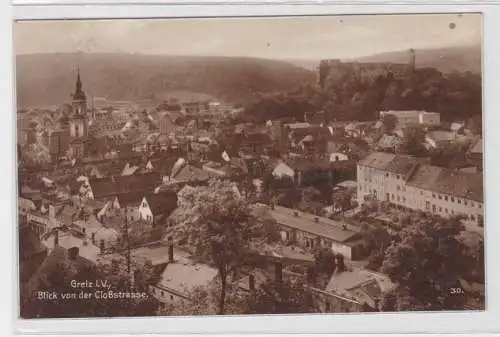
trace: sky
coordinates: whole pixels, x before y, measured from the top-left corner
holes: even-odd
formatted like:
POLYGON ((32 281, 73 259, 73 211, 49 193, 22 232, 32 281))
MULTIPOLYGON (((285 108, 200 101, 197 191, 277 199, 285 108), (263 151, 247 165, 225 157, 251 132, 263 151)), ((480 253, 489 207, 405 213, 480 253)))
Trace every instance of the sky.
POLYGON ((238 56, 283 59, 355 58, 385 52, 404 50, 411 48, 418 49, 470 45, 478 45, 482 42, 481 31, 481 14, 428 14, 426 15, 379 15, 255 18, 180 19, 158 20, 89 20, 33 21, 15 22, 14 27, 14 50, 16 54, 71 52, 130 53, 176 55, 211 56, 238 56))

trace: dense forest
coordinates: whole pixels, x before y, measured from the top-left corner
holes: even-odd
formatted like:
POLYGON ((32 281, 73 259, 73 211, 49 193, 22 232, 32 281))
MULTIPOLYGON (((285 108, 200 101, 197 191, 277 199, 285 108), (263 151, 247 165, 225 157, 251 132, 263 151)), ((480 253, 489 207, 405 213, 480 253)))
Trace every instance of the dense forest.
POLYGON ((393 74, 389 72, 380 76, 372 77, 360 74, 348 69, 335 72, 327 77, 323 88, 316 88, 311 85, 302 85, 299 89, 266 96, 247 107, 245 117, 260 122, 270 119, 288 118, 302 120, 305 112, 321 110, 325 111, 330 120, 372 120, 378 117, 378 112, 382 110, 398 110, 413 109, 440 112, 443 120, 467 119, 481 115, 482 107, 481 76, 470 72, 444 74, 433 68, 419 68, 405 76, 396 78, 393 74))

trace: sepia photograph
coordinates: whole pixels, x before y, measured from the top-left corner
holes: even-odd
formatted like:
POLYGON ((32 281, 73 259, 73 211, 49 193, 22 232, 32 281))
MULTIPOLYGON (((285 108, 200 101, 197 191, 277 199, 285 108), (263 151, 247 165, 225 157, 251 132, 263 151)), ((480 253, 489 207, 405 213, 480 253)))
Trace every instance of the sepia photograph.
POLYGON ((403 312, 486 311, 484 239, 482 37, 482 14, 447 14, 353 15, 207 18, 15 21, 13 29, 17 149, 18 315, 19 319, 298 314, 345 314, 403 312))

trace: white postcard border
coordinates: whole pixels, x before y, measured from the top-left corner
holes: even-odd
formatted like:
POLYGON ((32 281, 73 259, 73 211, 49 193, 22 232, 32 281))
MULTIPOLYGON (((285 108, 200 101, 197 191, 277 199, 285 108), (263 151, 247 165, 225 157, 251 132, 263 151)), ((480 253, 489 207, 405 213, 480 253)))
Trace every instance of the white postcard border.
MULTIPOLYGON (((177 4, 168 6, 154 5, 86 5, 77 8, 66 0, 66 5, 51 6, 46 4, 42 6, 23 5, 13 8, 13 19, 127 18, 280 15, 368 14, 381 13, 483 12, 484 40, 483 74, 484 90, 485 173, 485 215, 487 278, 487 312, 378 313, 348 314, 325 314, 213 317, 120 318, 106 319, 66 319, 16 320, 14 325, 17 332, 29 334, 38 333, 66 333, 89 334, 122 333, 214 334, 285 333, 297 334, 340 333, 476 333, 500 331, 500 271, 495 262, 500 252, 500 228, 497 224, 500 219, 500 210, 495 199, 500 195, 500 175, 495 173, 496 165, 500 164, 495 149, 500 148, 500 138, 496 134, 496 128, 500 128, 500 50, 497 33, 500 29, 500 6, 487 2, 473 4, 462 1, 441 1, 437 4, 424 6, 422 2, 408 1, 403 6, 380 1, 372 1, 384 6, 367 5, 362 3, 351 5, 344 4, 336 5, 329 3, 292 5, 285 3, 247 5, 193 5, 185 6, 177 4)), ((12 28, 8 20, 2 20, 2 41, 4 49, 2 60, 2 78, 9 78, 9 81, 2 81, 1 89, 4 114, 0 132, 2 136, 1 151, 7 159, 1 167, 2 175, 0 206, 4 216, 3 223, 10 235, 1 235, 3 241, 1 247, 12 268, 12 275, 17 273, 17 241, 15 233, 17 215, 15 197, 15 140, 12 57, 12 28)), ((17 316, 17 278, 9 280, 14 284, 14 315, 17 316)), ((10 14, 3 12, 2 17, 10 14)))

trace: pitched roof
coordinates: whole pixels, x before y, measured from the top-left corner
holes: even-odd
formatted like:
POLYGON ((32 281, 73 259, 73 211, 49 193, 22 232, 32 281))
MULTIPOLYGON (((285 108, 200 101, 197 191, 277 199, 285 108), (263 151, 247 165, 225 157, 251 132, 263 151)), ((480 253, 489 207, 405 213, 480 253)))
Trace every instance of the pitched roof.
POLYGON ((392 289, 394 285, 386 275, 381 274, 362 269, 355 268, 355 269, 346 271, 339 273, 333 273, 325 289, 326 291, 351 298, 361 303, 366 303, 372 306, 375 304, 375 299, 384 293, 392 289))
POLYGON ((397 155, 389 153, 381 152, 373 152, 358 162, 358 165, 365 166, 377 169, 385 170, 387 166, 396 156, 397 155))
POLYGON ((138 207, 140 204, 143 198, 145 193, 141 191, 137 191, 139 192, 132 192, 118 195, 117 197, 120 207, 138 207))
POLYGON ((173 191, 166 191, 158 193, 146 195, 146 199, 152 213, 155 216, 162 214, 167 216, 171 214, 173 210, 177 207, 177 194, 173 191))
POLYGON ((150 172, 141 174, 125 176, 115 176, 103 178, 91 178, 90 183, 95 199, 100 199, 121 194, 126 194, 134 192, 140 192, 153 191, 153 189, 162 183, 161 175, 157 172, 150 172))
POLYGON ((162 274, 161 280, 157 286, 172 290, 185 296, 189 296, 189 293, 197 287, 206 286, 214 280, 218 274, 217 270, 207 265, 195 263, 187 258, 182 258, 175 263, 168 264, 162 274))
POLYGON ((470 200, 482 202, 484 197, 483 190, 483 177, 481 173, 467 173, 456 170, 452 170, 444 168, 428 165, 421 165, 409 179, 408 181, 408 185, 423 189, 470 200))
POLYGON ((180 182, 188 182, 201 181, 205 181, 210 179, 211 175, 210 173, 202 169, 195 167, 191 165, 187 165, 183 167, 182 167, 179 171, 173 178, 175 181, 180 182))
POLYGON ((330 239, 337 242, 344 243, 356 237, 358 233, 348 229, 344 229, 342 223, 326 218, 314 216, 314 215, 280 206, 274 206, 274 210, 267 206, 260 204, 256 204, 257 212, 264 210, 280 225, 296 229, 322 237, 330 239))
POLYGON ((483 144, 482 137, 475 142, 470 151, 473 154, 483 154, 483 144))
POLYGON ((79 255, 73 260, 69 259, 68 250, 60 246, 55 246, 52 250, 29 280, 24 290, 28 293, 37 290, 40 286, 44 287, 49 285, 49 278, 52 273, 63 265, 68 265, 78 269, 91 266, 93 263, 79 255))
POLYGON ((34 233, 29 226, 21 226, 19 229, 19 257, 21 262, 29 258, 42 252, 48 250, 41 242, 34 233))
POLYGON ((406 175, 411 173, 413 170, 421 161, 420 159, 413 157, 396 155, 392 160, 386 167, 386 170, 392 173, 406 175))

